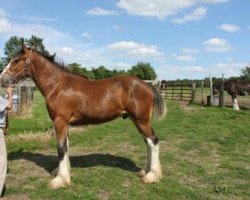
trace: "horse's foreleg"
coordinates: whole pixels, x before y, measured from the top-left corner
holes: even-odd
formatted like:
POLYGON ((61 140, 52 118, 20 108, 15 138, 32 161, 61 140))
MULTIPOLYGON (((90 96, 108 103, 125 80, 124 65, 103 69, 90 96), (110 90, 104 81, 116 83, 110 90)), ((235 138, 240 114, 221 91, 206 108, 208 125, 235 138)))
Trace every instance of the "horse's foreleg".
POLYGON ((238 104, 237 98, 235 97, 236 98, 232 98, 233 102, 233 109, 239 111, 240 110, 238 104))
POLYGON ((70 185, 71 181, 70 174, 70 164, 68 154, 68 139, 67 135, 68 131, 68 125, 61 120, 59 119, 54 122, 57 138, 57 148, 59 160, 59 166, 57 176, 50 181, 49 186, 49 187, 54 189, 57 188, 64 187, 68 185, 70 185))
POLYGON ((149 165, 146 167, 150 169, 148 170, 143 178, 143 180, 145 183, 158 182, 162 177, 161 167, 159 157, 159 145, 158 140, 157 138, 151 139, 153 138, 146 138, 147 144, 150 152, 148 155, 148 161, 149 165))

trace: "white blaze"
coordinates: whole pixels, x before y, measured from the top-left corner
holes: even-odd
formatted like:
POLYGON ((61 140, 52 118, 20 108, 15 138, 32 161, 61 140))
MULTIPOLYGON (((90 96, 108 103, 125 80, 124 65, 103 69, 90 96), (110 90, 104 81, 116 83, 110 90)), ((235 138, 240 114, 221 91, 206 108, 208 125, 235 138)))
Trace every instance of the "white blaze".
POLYGON ((2 75, 6 73, 7 69, 9 69, 11 64, 11 63, 10 61, 6 67, 5 67, 0 76, 0 81, 2 79, 2 75))

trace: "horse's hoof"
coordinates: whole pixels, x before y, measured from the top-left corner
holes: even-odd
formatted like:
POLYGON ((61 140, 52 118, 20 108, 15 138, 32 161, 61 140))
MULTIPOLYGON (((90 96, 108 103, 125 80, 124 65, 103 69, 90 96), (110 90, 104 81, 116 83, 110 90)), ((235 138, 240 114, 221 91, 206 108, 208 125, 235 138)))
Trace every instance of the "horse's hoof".
POLYGON ((159 182, 162 177, 160 174, 158 176, 157 174, 153 172, 151 172, 147 173, 143 178, 142 176, 142 181, 145 183, 155 183, 159 182))
POLYGON ((63 179, 62 177, 58 176, 54 178, 50 181, 49 186, 50 189, 55 189, 65 187, 70 185, 71 181, 69 179, 68 181, 63 179))

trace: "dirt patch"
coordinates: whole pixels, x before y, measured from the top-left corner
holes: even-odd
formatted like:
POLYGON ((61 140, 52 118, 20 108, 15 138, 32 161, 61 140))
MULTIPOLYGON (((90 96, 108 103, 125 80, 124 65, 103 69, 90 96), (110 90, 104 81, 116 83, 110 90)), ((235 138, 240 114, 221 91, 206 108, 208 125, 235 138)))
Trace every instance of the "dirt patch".
POLYGON ((109 200, 110 198, 110 194, 109 193, 102 190, 100 190, 97 195, 98 199, 103 200, 109 200))
POLYGON ((189 101, 176 101, 179 105, 181 109, 185 111, 186 112, 192 112, 196 110, 196 108, 191 106, 189 106, 189 101))
MULTIPOLYGON (((29 133, 25 134, 11 135, 6 136, 6 140, 11 141, 23 140, 26 141, 31 140, 33 139, 38 140, 42 142, 46 142, 50 140, 55 138, 55 131, 53 130, 49 130, 49 131, 37 133, 29 133)), ((71 126, 73 127, 69 127, 69 134, 73 133, 74 132, 85 132, 87 128, 84 126, 71 126)))

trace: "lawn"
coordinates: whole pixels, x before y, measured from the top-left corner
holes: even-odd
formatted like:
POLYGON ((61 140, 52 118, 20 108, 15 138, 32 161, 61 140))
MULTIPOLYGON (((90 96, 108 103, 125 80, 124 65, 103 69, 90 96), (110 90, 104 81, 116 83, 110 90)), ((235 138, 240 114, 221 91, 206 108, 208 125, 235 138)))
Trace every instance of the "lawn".
POLYGON ((6 198, 12 199, 122 199, 248 199, 250 195, 250 110, 247 109, 237 112, 230 108, 223 108, 213 107, 203 108, 197 105, 181 106, 175 102, 167 101, 168 110, 167 117, 162 121, 153 121, 153 127, 161 142, 161 151, 160 158, 164 177, 160 183, 152 184, 143 184, 137 174, 138 170, 146 165, 146 147, 142 138, 130 120, 118 119, 112 122, 96 126, 89 126, 82 128, 70 128, 70 147, 69 151, 72 170, 72 183, 71 187, 54 190, 48 189, 47 183, 52 178, 51 174, 58 164, 55 138, 51 137, 50 133, 25 131, 17 135, 17 129, 11 118, 12 127, 6 140, 9 156, 9 171, 6 183, 7 187, 6 198), (11 130, 15 130, 13 135, 11 130))

